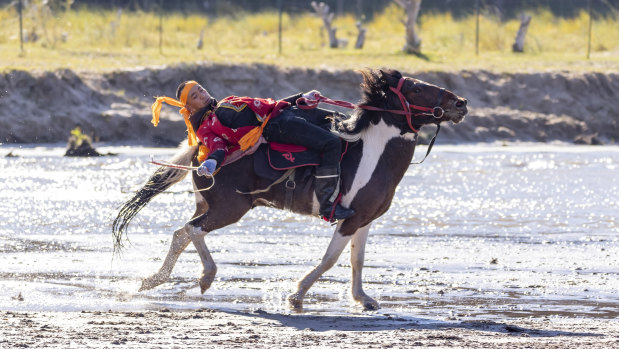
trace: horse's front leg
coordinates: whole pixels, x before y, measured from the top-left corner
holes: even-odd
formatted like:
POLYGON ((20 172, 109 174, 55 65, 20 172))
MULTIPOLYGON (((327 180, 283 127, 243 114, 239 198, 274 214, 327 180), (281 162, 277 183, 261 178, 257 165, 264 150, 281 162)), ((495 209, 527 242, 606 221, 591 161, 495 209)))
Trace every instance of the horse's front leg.
POLYGON ((362 288, 362 271, 364 264, 365 247, 371 223, 359 229, 353 235, 351 243, 351 255, 352 277, 352 285, 351 290, 353 299, 361 304, 365 310, 375 310, 379 309, 379 305, 377 301, 367 295, 362 288))
POLYGON ((337 261, 343 250, 351 239, 351 236, 341 236, 340 231, 341 223, 339 223, 336 229, 326 252, 318 266, 317 266, 300 280, 298 284, 297 291, 289 296, 288 299, 290 307, 297 310, 301 310, 303 307, 303 299, 308 290, 321 275, 332 267, 337 261))
POLYGON ((179 257, 191 241, 191 240, 184 227, 182 227, 174 232, 170 248, 162 266, 156 273, 144 279, 140 288, 139 291, 149 290, 167 281, 179 257))

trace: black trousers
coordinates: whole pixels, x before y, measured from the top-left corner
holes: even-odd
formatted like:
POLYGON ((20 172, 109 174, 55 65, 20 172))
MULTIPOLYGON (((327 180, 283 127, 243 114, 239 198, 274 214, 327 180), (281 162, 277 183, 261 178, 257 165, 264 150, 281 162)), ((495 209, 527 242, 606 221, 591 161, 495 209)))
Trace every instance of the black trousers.
POLYGON ((318 109, 303 110, 296 107, 290 107, 285 110, 275 118, 268 122, 263 131, 263 135, 266 140, 280 143, 301 145, 318 152, 322 154, 321 168, 338 168, 341 155, 341 143, 340 138, 319 125, 327 126, 328 120, 324 117, 335 113, 333 111, 318 109))

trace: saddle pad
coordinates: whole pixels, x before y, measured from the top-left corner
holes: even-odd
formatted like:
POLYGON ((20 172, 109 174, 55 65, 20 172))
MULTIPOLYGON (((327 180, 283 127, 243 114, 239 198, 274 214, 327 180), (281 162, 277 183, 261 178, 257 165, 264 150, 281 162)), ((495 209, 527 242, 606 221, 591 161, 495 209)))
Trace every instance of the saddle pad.
POLYGON ((305 166, 315 166, 319 164, 320 160, 320 154, 312 151, 300 152, 290 152, 282 153, 274 150, 267 144, 262 144, 254 154, 254 170, 257 175, 263 178, 274 180, 280 178, 287 169, 305 166))
POLYGON ((311 150, 299 151, 279 151, 269 147, 267 150, 267 156, 269 164, 273 169, 280 170, 284 170, 306 166, 316 166, 320 164, 321 156, 319 153, 311 150))
POLYGON ((286 144, 274 142, 269 142, 269 146, 272 150, 280 152, 301 152, 306 151, 309 149, 307 147, 299 145, 291 144, 286 144))
MULTIPOLYGON (((305 148, 301 146, 291 145, 276 145, 275 147, 279 149, 289 149, 289 150, 284 152, 273 149, 272 143, 262 144, 254 154, 254 170, 258 176, 272 180, 276 180, 281 177, 286 170, 293 168, 306 167, 310 168, 319 165, 321 161, 321 154, 312 150, 298 151, 291 150, 287 146, 291 146, 292 149, 305 148)), ((342 157, 347 153, 348 147, 348 142, 343 141, 342 157)))

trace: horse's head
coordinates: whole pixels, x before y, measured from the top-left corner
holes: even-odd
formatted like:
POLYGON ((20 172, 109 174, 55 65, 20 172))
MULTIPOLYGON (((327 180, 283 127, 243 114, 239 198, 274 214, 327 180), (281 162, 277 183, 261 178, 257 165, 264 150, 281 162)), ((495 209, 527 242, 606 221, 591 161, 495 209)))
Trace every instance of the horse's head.
POLYGON ((408 124, 408 130, 417 131, 420 126, 427 124, 437 124, 444 121, 461 122, 467 113, 467 100, 454 94, 450 91, 429 83, 409 77, 403 77, 400 72, 393 70, 368 71, 362 71, 363 79, 364 102, 365 109, 388 111, 392 115, 384 118, 386 122, 394 124, 405 130, 408 124))

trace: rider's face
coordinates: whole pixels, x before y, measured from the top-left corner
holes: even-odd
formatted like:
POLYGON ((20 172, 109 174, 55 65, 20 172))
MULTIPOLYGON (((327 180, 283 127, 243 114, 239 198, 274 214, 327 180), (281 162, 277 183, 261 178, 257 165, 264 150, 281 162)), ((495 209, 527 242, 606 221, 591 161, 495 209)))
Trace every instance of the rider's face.
POLYGON ((210 103, 212 97, 210 95, 201 85, 197 84, 191 88, 188 94, 186 104, 186 108, 192 113, 206 106, 210 103))

